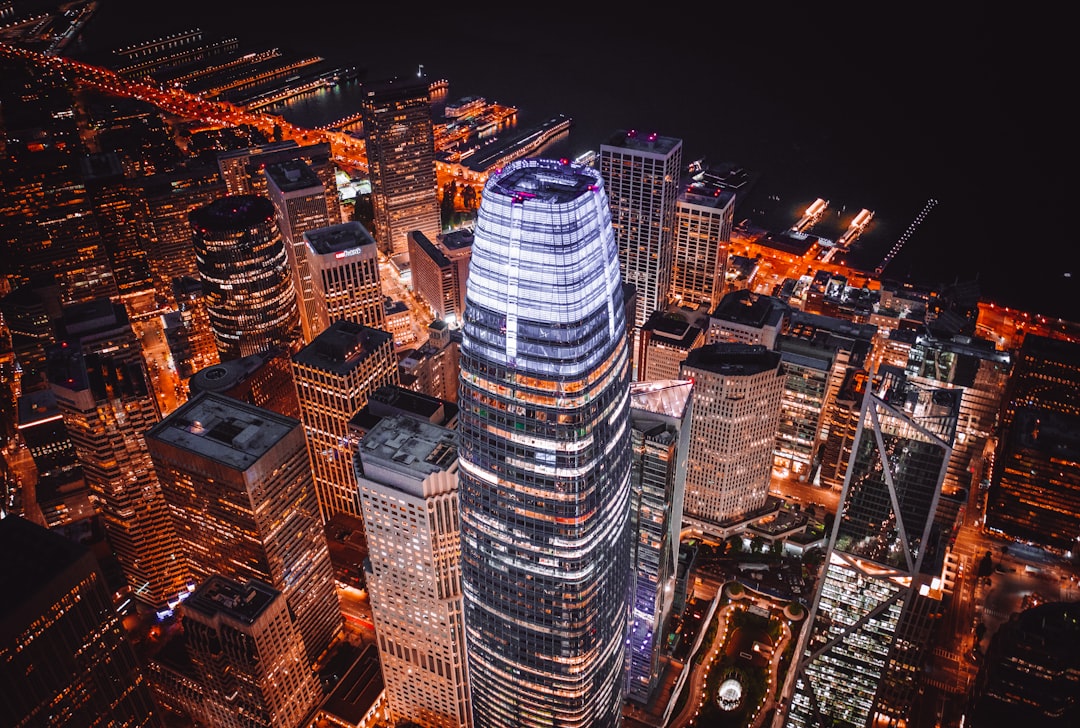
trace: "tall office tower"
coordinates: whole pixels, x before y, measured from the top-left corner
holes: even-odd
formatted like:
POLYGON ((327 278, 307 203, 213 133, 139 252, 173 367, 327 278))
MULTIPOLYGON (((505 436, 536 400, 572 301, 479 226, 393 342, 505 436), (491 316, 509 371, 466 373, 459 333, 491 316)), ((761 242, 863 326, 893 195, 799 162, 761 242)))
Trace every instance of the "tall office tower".
POLYGON ((1076 551, 1080 546, 1080 462, 1077 435, 1080 430, 1080 344, 1027 333, 1017 355, 1004 396, 1001 420, 1001 432, 987 502, 986 528, 1013 538, 1032 540, 1056 548, 1076 551))
POLYGON ((610 200, 612 224, 618 245, 623 280, 634 285, 637 292, 637 305, 633 326, 640 328, 654 311, 664 309, 668 303, 673 259, 673 229, 675 225, 675 209, 683 173, 681 140, 657 135, 622 130, 615 133, 600 146, 599 169, 610 200))
POLYGON ((457 442, 454 431, 410 417, 398 415, 383 419, 361 440, 355 460, 369 556, 365 568, 391 721, 449 728, 471 727, 462 604, 457 442))
POLYGON ((826 424, 833 398, 839 388, 848 357, 841 354, 839 349, 826 343, 812 343, 796 337, 781 335, 775 349, 780 353, 784 380, 780 419, 774 449, 774 469, 780 477, 806 482, 814 477, 820 456, 820 449, 827 435, 826 424))
POLYGON ((147 450, 143 433, 160 419, 154 395, 147 384, 141 364, 114 356, 98 354, 83 355, 76 346, 63 342, 50 351, 49 381, 76 451, 94 505, 101 517, 106 534, 134 597, 149 606, 160 606, 186 592, 188 575, 170 519, 169 512, 147 450))
POLYGON ((435 161, 434 128, 428 79, 422 77, 392 79, 365 85, 365 94, 361 106, 374 211, 374 236, 381 250, 390 256, 408 251, 407 234, 418 229, 431 240, 441 232, 435 161))
POLYGON ((226 196, 192 211, 189 216, 193 230, 200 278, 203 283, 207 309, 221 359, 226 360, 261 352, 277 345, 295 351, 301 336, 297 300, 290 275, 286 249, 276 222, 273 204, 267 198, 254 196, 226 196))
POLYGON ((694 381, 694 399, 686 480, 684 519, 703 532, 725 535, 724 530, 751 516, 766 504, 772 468, 774 443, 779 423, 784 380, 780 354, 763 346, 734 343, 715 343, 693 350, 681 366, 680 379, 694 381))
POLYGON ((286 248, 293 285, 297 298, 304 343, 311 343, 318 323, 316 300, 303 233, 338 222, 330 219, 323 184, 303 159, 294 159, 267 165, 264 170, 267 181, 267 194, 274 206, 277 221, 286 248))
POLYGON ((832 400, 827 419, 828 430, 824 435, 824 442, 820 450, 820 466, 814 483, 840 491, 844 483, 860 420, 860 413, 865 390, 869 382, 869 373, 864 369, 849 366, 844 372, 841 384, 832 400))
POLYGON ((679 379, 631 383, 632 463, 632 514, 634 526, 633 566, 634 572, 632 614, 629 635, 628 698, 646 705, 654 693, 661 671, 660 658, 664 648, 664 629, 672 610, 679 556, 693 383, 679 379))
POLYGON ((223 362, 202 369, 195 373, 188 382, 190 397, 202 392, 213 392, 231 397, 294 419, 300 419, 300 407, 292 372, 291 354, 280 346, 267 351, 223 362))
POLYGON ((402 383, 417 392, 452 402, 457 402, 457 386, 459 375, 458 352, 458 343, 454 338, 446 335, 448 331, 445 323, 437 319, 428 327, 430 338, 422 345, 399 360, 399 370, 402 383))
MULTIPOLYGON (((51 528, 83 521, 85 526, 98 514, 91 501, 77 452, 65 425, 56 397, 50 389, 26 391, 18 400, 18 433, 34 461, 37 477, 34 487, 34 499, 41 515, 41 521, 33 515, 34 504, 23 501, 22 508, 26 517, 51 528)), ((17 504, 7 512, 7 517, 17 510, 17 504)))
POLYGON ((745 289, 727 293, 710 316, 709 329, 706 336, 707 343, 726 342, 737 342, 747 344, 761 344, 769 348, 774 348, 778 337, 784 329, 791 312, 790 308, 777 298, 757 294, 745 289))
POLYGON ((684 182, 676 201, 675 214, 673 266, 670 297, 682 306, 694 308, 701 306, 711 312, 715 310, 724 294, 728 253, 733 225, 735 193, 718 185, 689 179, 684 182))
POLYGON ((305 255, 312 280, 316 313, 312 334, 312 339, 338 319, 375 328, 385 328, 385 314, 376 243, 361 223, 353 221, 308 231, 303 234, 305 255))
POLYGON ((641 343, 638 354, 637 372, 640 381, 653 381, 677 379, 680 366, 691 350, 705 344, 704 331, 699 327, 693 325, 678 314, 673 315, 664 311, 654 311, 641 329, 641 343))
POLYGON ((420 231, 410 231, 408 235, 408 247, 412 289, 430 308, 435 318, 443 321, 456 328, 460 326, 463 319, 468 271, 474 235, 471 230, 464 229, 437 236, 432 242, 420 231))
POLYGON ((360 516, 360 508, 352 459, 356 443, 349 438, 348 422, 367 402, 371 392, 384 385, 398 383, 398 369, 391 336, 388 332, 339 319, 308 345, 292 356, 293 375, 298 397, 319 509, 324 523, 338 511, 360 516))
POLYGON ((630 367, 618 253, 602 178, 589 167, 529 158, 510 163, 486 182, 476 228, 461 348, 459 468, 466 637, 475 728, 503 726, 615 726, 620 724, 631 568, 629 387, 630 367))
POLYGON ((203 719, 209 724, 223 728, 299 728, 322 697, 322 691, 313 672, 308 668, 302 642, 289 611, 287 601, 279 590, 257 580, 242 583, 215 574, 206 579, 181 606, 187 652, 204 689, 203 719))
POLYGON ((173 280, 182 277, 198 278, 198 271, 192 228, 189 221, 189 212, 207 204, 227 193, 215 167, 196 167, 180 171, 157 174, 137 181, 146 204, 146 217, 143 225, 147 230, 148 263, 155 287, 161 297, 166 298, 170 295, 173 280))
POLYGON ((326 142, 300 146, 293 139, 246 148, 224 151, 217 153, 217 171, 229 195, 255 194, 267 195, 267 180, 264 169, 272 164, 302 159, 319 178, 325 189, 327 208, 332 225, 342 221, 336 177, 337 172, 330 143, 326 142))
POLYGON ((309 662, 314 662, 340 634, 342 619, 300 422, 217 393, 202 393, 192 398, 148 431, 145 437, 184 553, 196 581, 218 574, 237 580, 258 579, 283 592, 303 641, 309 662))
POLYGON ((0 679, 5 688, 0 705, 0 724, 7 726, 33 726, 103 728, 115 726, 157 728, 163 725, 132 647, 125 636, 104 575, 91 551, 60 535, 18 516, 0 519, 0 551, 5 565, 0 574, 0 679))
POLYGON ((924 562, 934 558, 933 518, 951 450, 959 409, 959 391, 921 387, 907 380, 901 370, 884 366, 872 384, 864 390, 858 432, 828 549, 825 571, 796 652, 798 659, 787 689, 791 697, 786 726, 818 726, 828 720, 844 725, 866 726, 901 718, 905 706, 892 702, 900 683, 914 681, 911 649, 920 647, 898 637, 912 618, 905 613, 915 604, 914 593, 921 586, 924 562))
POLYGON ((206 298, 201 280, 189 277, 182 277, 173 280, 172 289, 176 310, 164 315, 164 333, 183 388, 194 374, 203 369, 220 363, 220 355, 215 342, 206 305, 206 298))

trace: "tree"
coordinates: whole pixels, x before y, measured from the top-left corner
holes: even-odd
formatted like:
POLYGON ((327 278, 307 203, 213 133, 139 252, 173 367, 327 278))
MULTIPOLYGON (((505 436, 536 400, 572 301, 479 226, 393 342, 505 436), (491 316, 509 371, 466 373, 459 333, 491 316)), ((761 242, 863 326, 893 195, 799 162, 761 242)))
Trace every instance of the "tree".
POLYGON ((991 552, 988 549, 980 561, 978 569, 978 575, 980 578, 992 576, 993 571, 993 561, 991 552))
POLYGON ((730 553, 737 554, 743 552, 743 541, 741 535, 733 534, 727 538, 727 542, 730 553))
POLYGON ((283 131, 281 126, 276 122, 273 126, 272 134, 272 138, 274 142, 281 142, 283 139, 283 131))
POLYGON ((470 183, 463 186, 461 192, 462 200, 464 208, 469 211, 475 211, 477 204, 475 188, 470 183))
POLYGON ((975 633, 977 642, 981 642, 987 630, 987 626, 983 621, 979 621, 975 628, 975 633))
POLYGON ((760 554, 764 548, 765 542, 765 538, 759 535, 755 535, 751 541, 751 552, 754 554, 760 554))

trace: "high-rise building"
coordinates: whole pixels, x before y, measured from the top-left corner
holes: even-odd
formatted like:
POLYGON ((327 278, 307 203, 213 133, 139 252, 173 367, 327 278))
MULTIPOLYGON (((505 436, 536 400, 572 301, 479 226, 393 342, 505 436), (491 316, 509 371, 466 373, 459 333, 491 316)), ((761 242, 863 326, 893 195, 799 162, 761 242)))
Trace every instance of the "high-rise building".
POLYGON ((780 354, 763 346, 734 343, 716 343, 693 349, 681 366, 680 379, 694 381, 694 398, 687 469, 684 517, 702 531, 725 535, 723 529, 749 517, 766 505, 771 477, 774 444, 779 422, 784 380, 780 354))
POLYGON ((286 248, 276 222, 273 204, 267 198, 249 195, 222 197, 192 211, 189 216, 193 231, 199 271, 211 325, 222 361, 261 352, 277 345, 293 351, 299 343, 301 335, 297 301, 289 269, 286 248))
POLYGON ((706 338, 707 343, 724 342, 737 342, 754 345, 760 344, 773 349, 780 334, 784 330, 787 318, 790 314, 790 308, 777 298, 756 294, 744 289, 726 293, 710 316, 709 328, 706 338))
POLYGON ((302 641, 291 617, 287 601, 279 590, 255 579, 243 583, 215 574, 207 579, 183 602, 181 609, 185 646, 202 689, 201 718, 209 724, 223 728, 299 728, 323 696, 316 675, 308 666, 302 641))
POLYGON ((385 328, 385 314, 376 243, 361 223, 353 221, 307 231, 303 235, 305 243, 304 251, 312 280, 316 316, 312 331, 312 339, 336 321, 340 319, 375 328, 385 328))
POLYGON ((617 726, 621 720, 630 583, 630 491, 629 358, 618 252, 602 177, 589 167, 541 159, 523 159, 508 165, 486 182, 475 233, 461 349, 459 465, 465 622, 474 725, 478 728, 501 726, 617 726))
POLYGON ((684 316, 670 314, 664 311, 654 311, 640 330, 640 343, 637 368, 639 381, 654 381, 678 379, 680 365, 692 349, 702 346, 705 342, 703 329, 688 322, 684 316))
POLYGON ((213 392, 231 397, 294 419, 300 419, 300 407, 292 371, 291 354, 281 347, 276 347, 263 352, 225 361, 202 369, 195 373, 188 382, 190 397, 202 392, 213 392))
POLYGON ((678 380, 631 383, 632 461, 632 514, 635 534, 633 560, 634 574, 632 612, 629 635, 628 698, 644 705, 650 701, 660 678, 665 626, 672 611, 678 565, 693 383, 678 380))
POLYGON ((1001 420, 1001 432, 987 503, 986 528, 1013 538, 1032 540, 1059 549, 1076 551, 1080 546, 1080 444, 1077 437, 1080 425, 1080 344, 1027 333, 1019 350, 1004 396, 1001 420))
POLYGON ((431 240, 441 231, 435 160, 434 134, 429 81, 422 76, 414 78, 397 78, 365 84, 365 94, 361 106, 374 211, 374 236, 381 250, 390 256, 408 251, 407 235, 410 231, 419 230, 431 240))
POLYGON ((437 236, 433 242, 420 231, 411 231, 408 236, 408 246, 412 289, 430 308, 435 318, 444 321, 455 328, 461 325, 464 312, 469 263, 474 234, 471 230, 461 229, 437 236))
POLYGON ((189 379, 200 370, 220 363, 220 355, 214 339, 206 306, 206 301, 201 280, 185 276, 173 280, 172 289, 176 310, 164 315, 164 332, 182 387, 186 387, 189 379))
POLYGON ((724 294, 728 252, 733 226, 735 193, 718 185, 686 179, 680 191, 675 205, 675 224, 673 236, 673 265, 670 296, 679 305, 692 308, 702 306, 711 312, 716 308, 724 294))
POLYGON ((471 727, 462 603, 456 432, 412 417, 396 415, 381 420, 360 442, 356 458, 357 475, 367 543, 366 578, 391 720, 441 728, 467 728, 471 727))
POLYGON ((202 393, 190 399, 146 433, 146 439, 181 544, 179 552, 186 556, 192 576, 199 582, 217 574, 244 581, 254 579, 266 582, 283 593, 296 622, 309 662, 314 662, 340 634, 342 619, 301 425, 297 420, 216 393, 202 393))
POLYGON ((5 565, 0 574, 0 679, 5 688, 0 705, 0 725, 14 726, 158 728, 164 724, 153 700, 133 649, 125 635, 106 580, 93 554, 88 549, 19 516, 0 519, 0 553, 5 565))
POLYGON ((839 386, 847 357, 840 355, 835 347, 809 342, 799 338, 782 335, 775 346, 781 357, 784 382, 780 416, 774 449, 774 469, 779 476, 805 482, 812 478, 820 455, 819 450, 823 441, 822 435, 832 402, 831 397, 839 386))
POLYGON ((331 145, 327 142, 299 146, 293 139, 250 147, 217 152, 217 171, 228 195, 267 195, 267 178, 264 171, 269 165, 296 160, 303 160, 323 183, 331 225, 342 221, 335 166, 331 145))
POLYGON ((675 224, 675 210, 683 173, 682 140, 634 130, 620 130, 600 145, 598 165, 611 204, 611 219, 618 246, 623 280, 634 285, 637 292, 637 305, 633 327, 641 327, 654 311, 665 308, 669 299, 673 257, 673 231, 675 224))
POLYGON ((828 720, 851 726, 876 725, 875 721, 902 721, 912 695, 901 687, 913 687, 919 667, 912 652, 926 647, 901 638, 916 617, 907 613, 917 606, 916 593, 925 582, 924 563, 939 559, 933 520, 951 449, 959 411, 959 390, 926 388, 907 380, 902 370, 884 366, 864 392, 856 440, 827 552, 825 570, 796 651, 796 661, 787 690, 791 695, 786 726, 818 726, 828 720), (907 704, 897 704, 906 694, 907 704))
POLYGON ((81 353, 77 344, 63 341, 50 351, 49 383, 73 443, 95 508, 99 512, 107 538, 135 599, 157 608, 187 592, 188 570, 180 551, 167 506, 150 460, 143 433, 160 419, 153 391, 148 387, 141 361, 126 361, 117 354, 81 353))
POLYGON ((356 443, 349 436, 348 422, 366 404, 371 393, 383 385, 398 383, 398 369, 391 336, 388 332, 339 319, 332 324, 311 343, 292 356, 292 367, 319 507, 323 523, 340 511, 359 517, 360 512, 353 458, 356 443))
POLYGON ((304 342, 310 343, 314 337, 318 321, 316 298, 303 233, 339 222, 330 218, 323 184, 303 159, 293 159, 266 165, 264 171, 267 182, 267 194, 274 206, 277 221, 287 253, 293 286, 296 293, 304 342))

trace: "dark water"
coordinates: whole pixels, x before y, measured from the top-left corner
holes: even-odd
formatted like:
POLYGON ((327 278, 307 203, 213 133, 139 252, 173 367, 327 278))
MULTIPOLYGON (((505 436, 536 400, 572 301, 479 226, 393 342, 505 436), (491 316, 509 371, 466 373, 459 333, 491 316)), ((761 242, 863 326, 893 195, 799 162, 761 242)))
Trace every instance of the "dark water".
MULTIPOLYGON (((1056 25, 1015 13, 997 18, 986 9, 905 6, 904 11, 867 17, 865 6, 819 8, 808 5, 625 6, 599 10, 595 19, 538 3, 478 5, 348 4, 311 0, 286 11, 262 3, 191 0, 173 8, 127 0, 105 0, 84 36, 87 51, 199 26, 208 35, 231 34, 253 48, 276 46, 311 52, 362 70, 361 81, 415 72, 422 63, 427 77, 448 79, 450 100, 471 95, 518 107, 520 127, 562 112, 575 121, 568 137, 544 150, 544 156, 574 156, 597 147, 618 129, 636 128, 682 139, 684 160, 733 161, 759 176, 740 215, 774 229, 792 224, 815 198, 827 199, 838 231, 863 207, 876 215, 847 262, 873 270, 931 199, 938 201, 886 269, 885 276, 929 285, 977 279, 984 298, 1038 313, 1079 320, 1080 253, 1067 199, 1070 139, 1063 90, 1065 44, 1055 45, 1056 25)), ((296 124, 318 126, 358 110, 361 82, 303 97, 276 111, 296 124)))

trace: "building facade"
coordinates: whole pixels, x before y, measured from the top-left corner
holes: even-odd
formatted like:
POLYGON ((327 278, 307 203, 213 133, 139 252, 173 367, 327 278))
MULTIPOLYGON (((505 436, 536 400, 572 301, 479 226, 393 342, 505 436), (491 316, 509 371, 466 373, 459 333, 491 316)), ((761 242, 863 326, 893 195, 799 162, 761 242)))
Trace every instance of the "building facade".
POLYGON ((716 308, 725 292, 727 260, 733 225, 735 193, 717 185, 701 183, 688 178, 680 189, 675 208, 675 223, 673 237, 673 265, 670 295, 674 302, 689 308, 705 307, 710 312, 716 308))
POLYGON ((459 470, 462 529, 462 574, 473 715, 475 728, 502 726, 618 726, 621 721, 630 573, 630 500, 629 360, 618 252, 602 177, 586 166, 528 158, 508 165, 487 180, 476 227, 461 350, 459 470))
POLYGON ((641 327, 653 312, 666 307, 669 297, 673 256, 673 231, 675 224, 675 211, 682 173, 682 140, 631 130, 620 130, 600 145, 599 168, 610 201, 612 225, 618 244, 623 280, 636 286, 637 305, 633 327, 641 327))
POLYGON ((189 218, 193 232, 199 275, 202 282, 208 315, 222 361, 261 352, 276 346, 294 350, 301 341, 300 320, 284 242, 276 221, 273 204, 265 197, 246 195, 222 197, 191 211, 189 218))
POLYGON ((473 231, 464 229, 437 236, 433 242, 420 231, 411 231, 408 236, 409 256, 413 290, 430 308, 435 318, 443 321, 455 328, 459 327, 463 319, 466 287, 473 236, 473 231))
POLYGON ((185 555, 194 578, 200 582, 216 574, 236 580, 260 580, 282 592, 295 619, 311 665, 341 633, 342 617, 301 426, 298 421, 217 393, 201 393, 188 401, 148 431, 145 437, 180 540, 179 552, 185 555))
POLYGON ((368 549, 366 578, 391 720, 441 728, 471 728, 461 588, 460 526, 457 487, 457 440, 454 431, 403 414, 382 419, 360 442, 356 457, 357 477, 368 549))
POLYGON ((340 511, 359 517, 360 509, 353 460, 356 442, 349 435, 348 421, 366 405, 371 393, 381 386, 398 383, 398 369, 391 336, 388 332, 339 319, 292 357, 293 376, 296 386, 319 507, 323 523, 340 511))
POLYGON ((407 234, 417 229, 432 240, 441 230, 435 161, 434 128, 428 79, 420 78, 397 78, 365 85, 365 96, 361 103, 374 211, 374 236, 381 250, 390 255, 408 252, 407 234))
POLYGON ((312 339, 339 319, 374 328, 385 328, 385 314, 376 243, 362 224, 354 221, 308 231, 302 234, 305 242, 304 251, 312 281, 315 311, 312 339))

